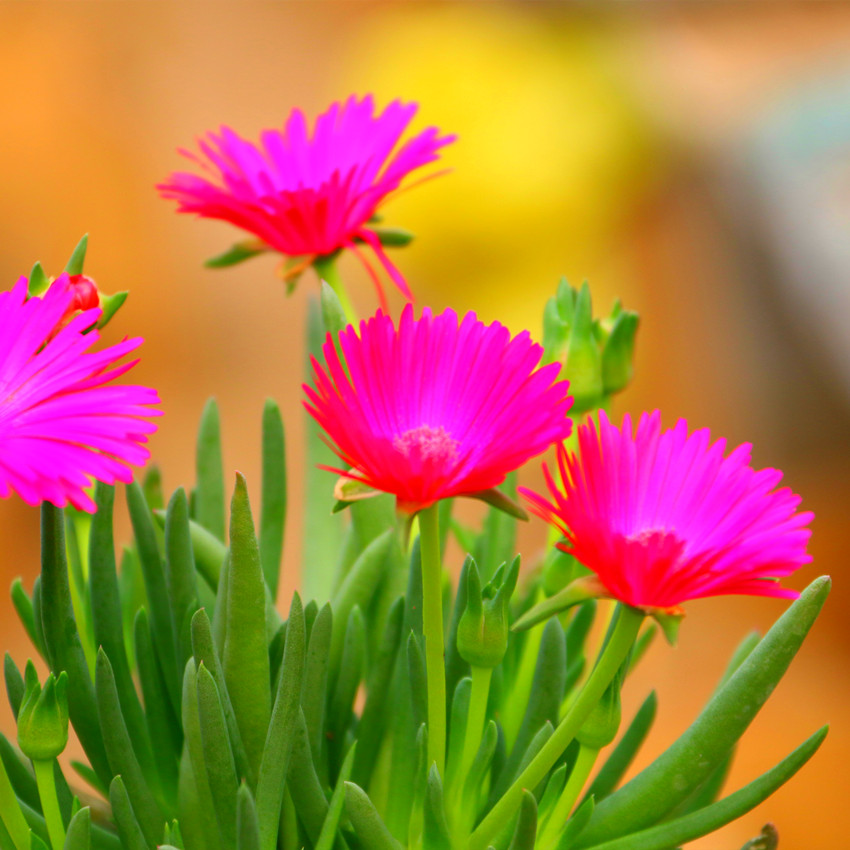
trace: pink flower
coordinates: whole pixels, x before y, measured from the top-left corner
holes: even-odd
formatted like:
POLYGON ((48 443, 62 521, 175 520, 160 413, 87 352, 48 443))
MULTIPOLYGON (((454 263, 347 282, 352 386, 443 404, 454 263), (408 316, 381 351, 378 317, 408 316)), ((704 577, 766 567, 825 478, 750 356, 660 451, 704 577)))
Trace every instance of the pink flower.
POLYGON ((114 364, 143 341, 139 338, 129 339, 96 353, 88 351, 100 336, 92 327, 100 315, 99 308, 82 310, 56 332, 79 293, 63 273, 41 297, 27 298, 27 279, 22 276, 12 290, 0 293, 0 323, 3 329, 0 345, 0 496, 6 498, 12 490, 32 505, 46 500, 61 508, 68 504, 93 513, 96 505, 84 489, 95 479, 108 483, 133 480, 128 464, 143 466, 150 452, 142 445, 157 427, 146 419, 162 412, 149 407, 160 401, 154 390, 144 387, 111 383, 137 363, 114 364))
POLYGON ((592 421, 578 429, 579 450, 574 456, 561 447, 558 455, 559 483, 543 465, 551 500, 524 488, 522 492, 532 511, 558 528, 567 537, 561 547, 594 572, 610 596, 638 608, 673 609, 689 599, 730 593, 793 598, 800 594, 777 583, 812 559, 805 553, 810 531, 805 527, 814 516, 809 512, 795 513, 801 499, 786 488, 775 490, 783 474, 773 469, 755 471, 749 466, 751 446, 744 444, 724 458, 725 440, 711 444, 707 428, 689 435, 685 419, 662 433, 660 413, 643 414, 633 437, 631 418, 626 416, 621 429, 612 425, 601 410, 598 427, 592 421))
POLYGON ((181 149, 181 153, 198 164, 210 177, 184 172, 173 173, 167 182, 158 186, 161 196, 179 201, 178 211, 230 222, 258 237, 265 245, 290 257, 307 257, 307 262, 348 247, 361 258, 382 294, 379 280, 354 241, 359 240, 369 245, 406 298, 413 298, 403 277, 387 257, 374 230, 367 225, 381 203, 398 189, 405 176, 438 158, 438 150, 455 140, 455 136, 440 136, 436 127, 429 127, 396 148, 419 105, 394 101, 377 115, 371 94, 359 101, 352 96, 343 104, 335 103, 317 119, 310 135, 303 111, 293 109, 283 130, 264 130, 259 145, 245 140, 226 126, 198 141, 202 157, 181 149))
POLYGON ((305 386, 307 408, 327 434, 336 452, 351 471, 335 470, 374 489, 395 494, 400 508, 412 513, 446 497, 478 494, 500 484, 508 473, 570 434, 568 383, 554 382, 561 366, 555 363, 536 370, 544 350, 525 331, 512 339, 508 330, 500 324, 485 325, 468 312, 458 325, 458 316, 450 309, 435 317, 428 308, 417 321, 411 305, 406 305, 396 330, 391 318, 381 312, 360 324, 360 336, 352 325, 338 335, 345 362, 341 362, 330 335, 323 348, 325 367, 313 360, 316 389, 305 386))

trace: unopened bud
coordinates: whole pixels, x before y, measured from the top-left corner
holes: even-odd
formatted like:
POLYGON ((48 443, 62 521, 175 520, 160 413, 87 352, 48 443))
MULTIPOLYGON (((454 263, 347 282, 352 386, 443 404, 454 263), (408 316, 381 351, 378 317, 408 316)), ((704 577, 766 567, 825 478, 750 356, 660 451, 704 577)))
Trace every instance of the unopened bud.
POLYGON ((68 735, 67 674, 63 671, 57 678, 50 672, 43 688, 40 684, 34 667, 31 662, 27 665, 25 678, 26 690, 17 718, 18 743, 22 752, 32 760, 51 760, 59 756, 64 750, 68 740, 68 735))

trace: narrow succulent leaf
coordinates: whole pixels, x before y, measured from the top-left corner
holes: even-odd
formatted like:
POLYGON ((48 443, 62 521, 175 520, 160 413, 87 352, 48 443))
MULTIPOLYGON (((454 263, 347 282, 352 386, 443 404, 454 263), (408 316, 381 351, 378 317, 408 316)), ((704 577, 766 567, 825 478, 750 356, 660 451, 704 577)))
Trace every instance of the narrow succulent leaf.
POLYGON ((182 691, 182 719, 186 743, 180 769, 179 793, 180 805, 180 819, 188 839, 193 835, 204 842, 205 850, 230 850, 222 847, 221 840, 215 817, 210 816, 214 808, 213 799, 208 780, 200 725, 197 692, 197 675, 194 659, 190 658, 186 663, 182 691))
POLYGON ((332 606, 337 627, 333 636, 330 651, 330 669, 336 672, 341 658, 346 626, 352 608, 356 605, 363 611, 368 609, 370 603, 386 572, 389 561, 390 549, 394 543, 395 531, 390 528, 371 542, 357 559, 340 587, 333 597, 332 606))
POLYGON ((152 638, 172 706, 178 718, 180 713, 182 674, 177 655, 176 632, 169 595, 164 563, 158 542, 153 518, 142 488, 134 481, 126 487, 126 498, 147 596, 152 638))
POLYGON ((88 765, 72 759, 69 764, 80 778, 103 796, 108 796, 108 786, 102 783, 96 772, 88 765))
POLYGON ((161 472, 158 466, 154 463, 149 463, 146 469, 141 488, 143 494, 150 511, 154 511, 165 507, 164 494, 162 484, 161 472))
POLYGON ((524 789, 515 831, 508 850, 534 850, 537 830, 537 816, 538 812, 536 799, 530 791, 524 789))
POLYGON ((99 649, 97 658, 96 681, 97 710, 103 734, 103 739, 113 776, 121 776, 123 780, 122 786, 132 804, 133 812, 149 844, 153 844, 161 839, 162 825, 166 819, 148 785, 134 750, 121 709, 112 667, 104 649, 99 649))
POLYGON ((467 604, 467 592, 468 572, 474 561, 468 554, 462 565, 451 615, 449 622, 448 635, 446 640, 445 655, 447 693, 454 694, 457 686, 461 679, 470 675, 470 667, 460 654, 457 647, 457 632, 459 623, 467 604))
POLYGON ((239 784, 223 711, 215 681, 202 662, 197 667, 196 681, 199 721, 206 771, 222 842, 227 848, 236 844, 236 796, 239 784))
MULTIPOLYGON (((42 577, 40 575, 35 578, 33 585, 32 598, 34 622, 34 629, 36 637, 35 648, 42 647, 41 654, 50 667, 47 642, 45 637, 44 622, 41 603, 41 595, 42 577)), ((69 599, 71 599, 71 613, 74 614, 73 599, 73 593, 69 584, 69 599)), ((84 649, 84 659, 89 663, 84 649)))
POLYGON ((85 259, 87 250, 88 240, 88 234, 85 234, 76 245, 65 267, 65 271, 70 275, 78 275, 83 273, 85 259))
POLYGON ((287 786, 300 820, 312 845, 317 842, 328 811, 328 802, 314 765, 308 732, 303 710, 299 709, 296 716, 295 732, 293 736, 290 769, 292 776, 297 777, 297 781, 288 783, 287 786))
POLYGON ((208 259, 204 262, 204 266, 211 269, 226 268, 240 263, 253 257, 270 250, 265 244, 257 240, 245 240, 247 241, 238 242, 222 253, 214 256, 208 259))
POLYGON ((17 720, 18 714, 25 692, 25 686, 23 677, 14 661, 8 651, 4 658, 4 677, 7 694, 12 712, 15 719, 17 720))
POLYGON ((557 850, 570 850, 576 843, 589 822, 592 816, 595 806, 595 799, 591 796, 585 799, 569 819, 561 836, 557 846, 557 850))
POLYGON ((313 850, 332 850, 335 838, 342 814, 345 802, 345 784, 349 781, 355 760, 357 744, 356 742, 350 747, 342 764, 334 791, 331 797, 327 815, 323 823, 321 832, 313 850))
POLYGON ((30 830, 30 842, 29 846, 30 850, 51 850, 45 839, 42 839, 34 830, 30 830))
POLYGON ((442 784, 436 764, 433 764, 428 772, 428 776, 424 810, 423 839, 422 845, 424 850, 451 850, 452 843, 444 809, 442 784))
POLYGON ((215 683, 225 719, 229 741, 231 746, 238 775, 249 779, 250 785, 256 785, 256 772, 253 771, 242 740, 232 703, 226 686, 224 674, 218 652, 215 648, 210 621, 205 609, 201 608, 193 616, 191 626, 193 656, 198 670, 202 662, 215 683))
POLYGON ((237 796, 236 850, 260 850, 260 839, 256 808, 250 790, 244 781, 239 788, 237 796))
POLYGON ((15 790, 7 773, 4 761, 0 761, 0 816, 0 826, 4 826, 8 831, 6 835, 15 850, 25 850, 28 844, 29 827, 16 797, 15 790))
POLYGON ((544 723, 557 724, 559 711, 565 688, 566 658, 566 643, 564 631, 556 618, 548 622, 544 628, 525 713, 505 768, 495 783, 490 795, 491 803, 500 797, 518 774, 517 769, 529 745, 544 723))
POLYGON ((392 835, 363 789, 351 782, 345 782, 345 808, 357 836, 364 850, 402 850, 402 845, 392 835))
POLYGON ((264 575, 273 599, 277 598, 278 584, 282 558, 287 510, 287 477, 284 427, 279 407, 273 400, 267 399, 264 406, 262 421, 262 494, 259 539, 260 557, 264 575))
POLYGON ((401 640, 404 605, 404 599, 398 597, 389 612, 383 637, 371 667, 367 688, 367 696, 358 727, 357 749, 352 774, 354 781, 362 787, 369 787, 369 782, 385 731, 389 726, 389 713, 391 709, 390 691, 393 672, 401 640))
POLYGON ((130 741, 141 769, 148 782, 157 782, 153 751, 143 710, 134 686, 126 650, 114 550, 113 523, 114 487, 98 482, 95 489, 96 512, 93 517, 89 541, 89 582, 92 618, 96 644, 109 660, 122 715, 128 731, 130 741))
POLYGON ((74 815, 69 822, 63 847, 63 850, 91 850, 91 816, 89 807, 80 808, 74 815))
POLYGON ((132 804, 131 799, 121 775, 116 775, 110 784, 109 797, 113 816, 124 850, 149 850, 158 843, 160 835, 150 838, 139 822, 132 804))
POLYGON ((353 703, 365 671, 366 653, 366 635, 364 619, 359 606, 355 606, 349 615, 339 674, 329 700, 327 721, 325 725, 325 735, 328 741, 331 764, 331 775, 336 775, 341 762, 346 733, 351 722, 353 703))
POLYGON ((64 536, 64 518, 61 510, 45 501, 41 508, 41 587, 49 604, 42 606, 40 619, 43 627, 43 640, 51 668, 55 672, 66 671, 69 677, 68 702, 70 719, 89 760, 102 782, 108 784, 112 778, 100 727, 92 682, 73 612, 69 585, 64 536))
POLYGON ((172 496, 167 509, 165 527, 165 572, 178 652, 177 659, 181 666, 191 654, 190 638, 188 632, 188 623, 197 606, 198 591, 195 576, 195 566, 189 527, 189 513, 188 502, 184 489, 179 487, 172 496))
POLYGON ((198 523, 221 541, 225 540, 225 494, 219 409, 215 398, 210 398, 206 403, 200 419, 196 450, 196 477, 197 481, 193 517, 198 523))
POLYGON ((489 720, 485 728, 481 743, 466 778, 462 792, 463 808, 472 813, 478 812, 482 790, 488 771, 494 763, 494 757, 497 751, 499 734, 495 721, 489 720))
POLYGON ((270 680, 272 693, 276 693, 278 677, 280 671, 286 639, 287 624, 285 621, 277 630, 269 643, 270 680))
POLYGON ((183 735, 179 720, 173 710, 157 658, 151 636, 151 628, 145 608, 140 608, 135 619, 135 647, 138 676, 145 705, 145 714, 150 740, 156 742, 153 751, 158 776, 165 799, 175 799, 177 792, 178 767, 183 735))
POLYGON ((713 697, 689 729, 656 760, 622 788, 599 803, 583 840, 588 846, 631 833, 657 822, 694 792, 722 761, 753 719, 787 669, 824 604, 830 588, 830 579, 822 577, 813 582, 778 620, 729 680, 713 697), (671 787, 670 776, 680 776, 687 779, 671 787))
POLYGON ((307 645, 301 700, 306 720, 313 761, 322 775, 324 771, 322 754, 323 750, 323 734, 325 714, 329 659, 334 619, 330 603, 326 603, 320 610, 312 627, 307 645))
POLYGON ((657 709, 657 696, 653 690, 643 702, 625 732, 600 769, 585 795, 585 799, 592 797, 598 802, 611 794, 618 785, 646 738, 655 718, 657 709))
POLYGON ((273 850, 277 842, 285 780, 288 772, 298 715, 303 681, 306 647, 306 633, 300 596, 296 593, 291 604, 287 628, 287 635, 278 683, 257 784, 256 800, 262 850, 273 850))
MULTIPOLYGON (((339 514, 331 514, 333 481, 332 475, 317 467, 337 465, 338 460, 333 452, 321 439, 319 426, 312 417, 305 413, 306 421, 306 499, 304 507, 305 525, 303 537, 302 568, 301 572, 304 598, 324 601, 330 598, 334 578, 333 571, 341 550, 344 530, 344 517, 339 514)), ((311 377, 310 356, 320 357, 326 335, 319 305, 314 297, 308 304, 306 376, 311 377)))
POLYGON ((253 770, 258 774, 269 724, 271 704, 269 663, 265 616, 266 592, 245 479, 238 473, 231 507, 230 536, 230 567, 227 608, 227 622, 223 656, 223 665, 226 685, 238 722, 243 743, 253 770))
POLYGON ((828 729, 823 727, 774 767, 749 784, 716 803, 684 817, 601 843, 590 843, 588 832, 582 836, 578 846, 600 850, 666 850, 694 840, 718 829, 749 811, 767 798, 786 782, 814 755, 826 736, 828 729))
POLYGON ((586 640, 595 619, 597 608, 597 603, 596 599, 590 599, 579 605, 574 612, 565 630, 566 647, 567 657, 571 663, 576 657, 583 656, 586 640))
POLYGON ((658 632, 657 625, 650 624, 642 630, 632 650, 630 658, 628 671, 630 672, 634 670, 645 655, 655 638, 658 632))
POLYGON ((465 742, 471 692, 471 677, 465 677, 458 682, 454 689, 451 702, 448 726, 448 741, 445 774, 447 787, 454 789, 457 779, 457 773, 459 769, 465 742))
POLYGON ((20 578, 16 578, 12 583, 11 588, 11 600, 21 622, 30 640, 42 656, 45 650, 40 645, 35 626, 32 600, 25 590, 22 582, 20 578))

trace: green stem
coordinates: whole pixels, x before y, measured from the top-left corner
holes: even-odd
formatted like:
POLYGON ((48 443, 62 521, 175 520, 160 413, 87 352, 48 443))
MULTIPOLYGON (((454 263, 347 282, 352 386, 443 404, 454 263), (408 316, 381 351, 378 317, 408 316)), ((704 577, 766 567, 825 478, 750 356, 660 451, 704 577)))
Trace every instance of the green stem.
POLYGON ((51 845, 54 850, 62 850, 65 839, 65 830, 59 806, 55 785, 53 760, 34 759, 33 764, 42 810, 46 823, 51 845))
POLYGON ((15 846, 16 850, 30 850, 30 840, 29 835, 30 829, 24 817, 2 760, 0 758, 0 818, 15 846))
POLYGON ((337 267, 335 254, 316 258, 313 263, 314 268, 320 279, 325 281, 334 291, 340 302, 347 320, 351 324, 356 324, 358 320, 357 314, 351 302, 337 267))
POLYGON ((466 780, 470 768, 481 744, 486 717, 486 711, 492 674, 492 669, 472 665, 471 670, 471 688, 467 723, 465 731, 464 742, 460 766, 457 777, 457 787, 462 789, 466 780))
POLYGON ((520 805, 524 788, 533 789, 541 782, 574 738, 620 668, 636 637, 643 618, 642 611, 621 604, 618 618, 610 639, 599 657, 593 672, 577 698, 550 738, 473 832, 467 850, 485 850, 491 841, 508 823, 520 805))
POLYGON ((600 750, 582 745, 579 751, 578 757, 563 791, 551 813, 536 845, 543 850, 551 847, 555 847, 561 831, 574 807, 579 795, 584 787, 600 750))
POLYGON ((425 642, 428 711, 428 764, 436 763, 440 776, 444 775, 446 732, 446 684, 442 606, 442 582, 439 534, 438 503, 419 512, 421 564, 423 587, 422 613, 425 642))

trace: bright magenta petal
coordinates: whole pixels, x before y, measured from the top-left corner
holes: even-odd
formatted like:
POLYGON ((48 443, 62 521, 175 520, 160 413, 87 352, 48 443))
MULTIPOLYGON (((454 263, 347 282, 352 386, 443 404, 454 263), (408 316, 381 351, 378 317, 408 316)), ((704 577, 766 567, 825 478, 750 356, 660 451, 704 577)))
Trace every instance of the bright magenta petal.
MULTIPOLYGON (((178 171, 157 187, 163 197, 178 201, 178 211, 230 222, 255 236, 284 255, 295 257, 328 254, 351 245, 384 200, 397 190, 407 175, 438 159, 440 149, 454 141, 456 136, 440 136, 437 128, 428 127, 399 146, 400 140, 419 107, 414 103, 391 102, 381 113, 376 112, 371 94, 359 101, 352 95, 344 104, 336 103, 316 119, 311 135, 303 112, 294 109, 282 130, 264 130, 258 145, 242 138, 227 126, 199 141, 200 154, 180 151, 204 170, 204 176, 178 171)), ((406 283, 379 246, 375 249, 395 284, 409 297, 406 283)))
POLYGON ((97 330, 89 330, 100 315, 100 309, 84 310, 62 327, 75 296, 66 274, 56 280, 41 298, 27 298, 27 279, 22 277, 11 291, 0 293, 0 419, 0 498, 15 492, 32 505, 47 500, 60 507, 70 504, 87 511, 94 511, 95 505, 85 490, 95 479, 108 483, 133 480, 129 465, 143 466, 149 454, 143 443, 157 427, 148 420, 162 412, 151 407, 160 401, 155 391, 145 387, 109 383, 133 366, 116 362, 141 344, 141 338, 130 339, 98 352, 88 351, 99 339, 97 330))
POLYGON ((537 368, 543 352, 525 332, 513 338, 501 324, 484 325, 470 312, 460 321, 451 309, 435 317, 427 308, 418 320, 408 304, 396 328, 391 318, 380 311, 357 329, 350 325, 338 337, 345 360, 344 367, 330 337, 323 347, 324 365, 314 360, 315 387, 305 386, 307 409, 321 425, 350 474, 378 490, 395 494, 401 507, 414 511, 447 497, 476 493, 501 484, 507 474, 570 434, 568 383, 557 379, 559 364, 537 368))
POLYGON ((572 456, 561 446, 558 457, 558 481, 544 465, 549 497, 522 488, 532 511, 558 528, 567 537, 562 547, 596 574, 613 597, 636 607, 670 609, 692 598, 730 594, 795 597, 799 594, 777 583, 812 559, 806 552, 811 512, 796 512, 801 500, 787 488, 776 489, 782 474, 774 469, 755 471, 749 465, 749 446, 743 445, 724 458, 725 440, 711 444, 707 428, 689 435, 685 420, 662 432, 659 412, 643 415, 633 436, 631 418, 626 416, 621 429, 611 424, 604 412, 600 412, 598 428, 593 421, 579 428, 579 452, 572 456))

